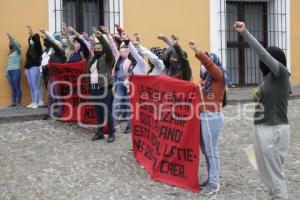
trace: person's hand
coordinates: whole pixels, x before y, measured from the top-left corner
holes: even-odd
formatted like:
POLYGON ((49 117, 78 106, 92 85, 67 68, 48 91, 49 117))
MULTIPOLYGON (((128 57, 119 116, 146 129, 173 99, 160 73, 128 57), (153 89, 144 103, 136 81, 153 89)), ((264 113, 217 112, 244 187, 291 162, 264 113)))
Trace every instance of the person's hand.
POLYGON ((29 33, 32 37, 33 33, 32 28, 29 24, 27 27, 29 31, 29 33))
POLYGON ((46 30, 44 29, 40 29, 40 32, 44 34, 45 35, 46 34, 46 30))
POLYGON ((27 27, 29 31, 32 31, 32 26, 28 25, 27 27))
POLYGON ((94 33, 96 37, 101 37, 102 35, 103 34, 99 31, 97 31, 94 33))
POLYGON ((139 48, 140 47, 140 43, 138 41, 134 41, 132 42, 135 47, 135 48, 139 48))
POLYGON ((237 32, 241 33, 242 32, 245 30, 245 23, 240 21, 236 21, 233 26, 237 32))
POLYGON ((120 25, 116 24, 115 25, 116 28, 120 28, 120 25))
POLYGON ((196 41, 192 40, 190 40, 189 43, 190 48, 196 53, 199 52, 199 51, 196 41))
POLYGON ((139 33, 134 33, 134 35, 136 39, 136 40, 139 44, 140 40, 141 37, 139 33))
POLYGON ((167 37, 163 34, 162 33, 158 35, 158 39, 165 41, 167 40, 167 37))
POLYGON ((70 26, 67 28, 68 32, 74 33, 75 31, 73 27, 70 26))
POLYGON ((100 29, 102 33, 107 35, 110 34, 110 33, 107 27, 103 26, 100 26, 100 29))
POLYGON ((179 38, 173 34, 171 35, 171 39, 172 39, 174 44, 177 44, 179 40, 179 38))
POLYGON ((95 34, 96 34, 97 30, 95 27, 92 27, 92 33, 95 34))

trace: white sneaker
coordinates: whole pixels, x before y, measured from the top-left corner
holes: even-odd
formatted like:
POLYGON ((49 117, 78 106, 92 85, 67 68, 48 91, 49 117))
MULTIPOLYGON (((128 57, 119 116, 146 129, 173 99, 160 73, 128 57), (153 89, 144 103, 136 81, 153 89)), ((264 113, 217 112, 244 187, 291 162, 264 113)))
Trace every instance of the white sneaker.
POLYGON ((45 105, 44 101, 40 100, 42 101, 39 101, 38 106, 41 107, 45 106, 45 105))
POLYGON ((31 103, 26 107, 29 108, 33 108, 31 107, 35 104, 31 103))
POLYGON ((30 108, 36 109, 39 108, 38 104, 33 104, 34 105, 30 108))

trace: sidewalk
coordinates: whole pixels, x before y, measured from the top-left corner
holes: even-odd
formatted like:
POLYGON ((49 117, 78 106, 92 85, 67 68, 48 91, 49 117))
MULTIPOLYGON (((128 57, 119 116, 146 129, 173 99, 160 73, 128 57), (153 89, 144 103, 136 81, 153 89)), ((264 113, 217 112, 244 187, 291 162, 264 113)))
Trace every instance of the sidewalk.
MULTIPOLYGON (((242 88, 229 88, 227 96, 227 103, 228 105, 232 105, 240 103, 246 103, 251 102, 253 101, 252 97, 252 93, 254 89, 253 87, 246 87, 242 88)), ((290 100, 296 99, 300 99, 300 85, 293 85, 291 89, 292 90, 292 94, 290 96, 290 100)))
MULTIPOLYGON (((25 107, 21 107, 19 108, 0 108, 0 124, 17 122, 21 122, 37 120, 42 120, 43 118, 47 113, 47 108, 31 109, 25 107)), ((252 95, 253 87, 249 87, 251 88, 230 88, 228 91, 227 100, 227 104, 230 105, 234 105, 240 103, 245 103, 252 102, 252 95)), ((300 85, 295 85, 297 86, 292 86, 292 91, 293 93, 290 97, 290 99, 300 99, 300 85)))

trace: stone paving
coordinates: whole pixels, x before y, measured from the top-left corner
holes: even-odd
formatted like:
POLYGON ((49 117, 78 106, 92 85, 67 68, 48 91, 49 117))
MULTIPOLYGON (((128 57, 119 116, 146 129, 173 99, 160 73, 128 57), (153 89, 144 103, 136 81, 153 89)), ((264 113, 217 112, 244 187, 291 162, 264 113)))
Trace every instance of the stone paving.
MULTIPOLYGON (((248 113, 248 118, 237 111, 245 105, 237 105, 227 106, 224 113, 225 117, 225 125, 220 143, 221 165, 221 189, 217 195, 207 197, 151 180, 144 169, 134 160, 131 144, 131 136, 122 134, 121 130, 126 127, 123 123, 118 130, 116 143, 109 144, 105 141, 93 142, 89 139, 94 135, 95 130, 82 128, 75 124, 69 124, 52 121, 19 122, 6 124, 0 124, 0 200, 108 200, 145 199, 149 200, 180 199, 184 200, 193 199, 248 200, 262 200, 267 199, 267 192, 256 173, 249 164, 243 150, 251 143, 250 136, 253 127, 251 119, 252 113, 248 113)), ((300 199, 300 153, 300 137, 299 133, 300 127, 300 100, 292 100, 289 107, 289 116, 292 134, 288 159, 285 167, 289 188, 289 199, 296 200, 300 199)), ((205 162, 201 160, 199 171, 199 178, 200 182, 204 180, 206 176, 205 162)))

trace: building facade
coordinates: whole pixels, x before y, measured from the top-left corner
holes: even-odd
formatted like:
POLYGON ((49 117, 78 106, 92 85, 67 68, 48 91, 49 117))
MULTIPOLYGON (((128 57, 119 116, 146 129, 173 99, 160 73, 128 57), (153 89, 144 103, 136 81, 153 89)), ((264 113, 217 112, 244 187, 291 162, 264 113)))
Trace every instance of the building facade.
MULTIPOLYGON (((192 39, 197 40, 201 49, 217 53, 221 58, 230 75, 233 84, 238 87, 256 85, 262 80, 258 65, 258 59, 254 52, 233 29, 232 24, 237 20, 245 21, 248 28, 264 46, 276 45, 283 49, 287 55, 288 67, 291 73, 291 83, 300 85, 300 24, 296 22, 299 17, 300 1, 296 0, 194 0, 187 1, 175 0, 88 0, 28 0, 26 1, 5 1, 1 3, 0 12, 1 17, 0 42, 1 47, 0 52, 0 107, 10 105, 10 89, 5 76, 8 48, 8 40, 6 36, 7 31, 15 36, 22 46, 23 64, 25 59, 26 50, 28 46, 27 42, 28 32, 25 27, 30 24, 37 33, 40 28, 48 28, 50 32, 60 31, 61 23, 64 22, 82 32, 90 33, 93 26, 105 25, 114 32, 114 24, 121 24, 131 36, 135 32, 141 33, 143 45, 147 47, 166 46, 156 38, 159 33, 174 34, 180 38, 180 44, 188 53, 193 71, 193 78, 196 83, 199 79, 199 61, 195 59, 193 54, 188 47, 188 41, 192 39)), ((26 78, 23 74, 22 78, 23 104, 29 103, 30 97, 26 78)))

